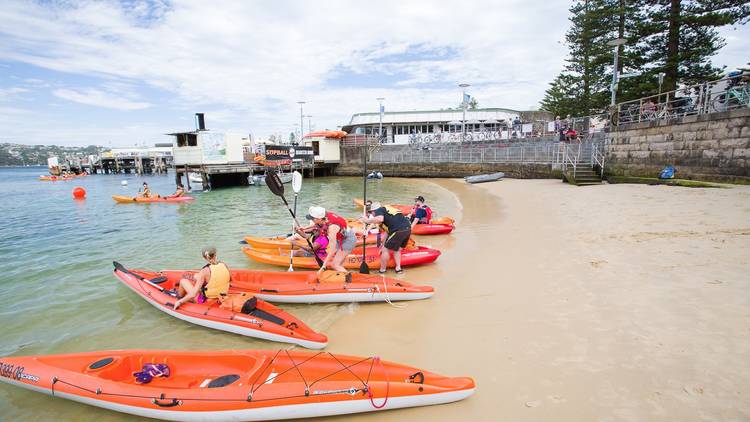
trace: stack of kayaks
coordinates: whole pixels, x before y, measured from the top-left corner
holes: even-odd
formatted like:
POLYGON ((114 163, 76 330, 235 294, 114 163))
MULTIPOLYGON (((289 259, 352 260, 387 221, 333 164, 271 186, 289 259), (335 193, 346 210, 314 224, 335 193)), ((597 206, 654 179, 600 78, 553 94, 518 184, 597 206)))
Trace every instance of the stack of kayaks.
POLYGON ((137 197, 130 197, 118 195, 112 195, 112 199, 119 203, 182 203, 194 200, 194 198, 189 196, 173 197, 153 197, 149 198, 137 197))
MULTIPOLYGON (((280 248, 269 249, 244 247, 243 251, 247 256, 256 261, 272 265, 287 267, 290 265, 290 257, 289 250, 280 248)), ((404 249, 401 253, 401 263, 402 267, 426 264, 434 262, 440 255, 440 251, 435 249, 421 246, 418 246, 411 249, 404 249)), ((365 261, 370 269, 378 269, 380 265, 380 249, 375 246, 365 248, 365 261)), ((292 257, 292 267, 299 268, 317 269, 319 266, 314 257, 292 257)), ((362 262, 362 254, 361 250, 355 250, 344 259, 343 266, 348 269, 358 269, 362 262)), ((395 268, 395 263, 392 256, 388 263, 388 268, 395 268)))
POLYGON ((253 421, 316 417, 448 403, 464 399, 475 391, 474 380, 466 377, 447 377, 413 367, 383 361, 376 357, 362 357, 335 355, 325 352, 253 350, 204 351, 143 350, 115 350, 71 354, 10 357, 0 359, 0 381, 34 391, 132 415, 175 421, 253 421), (148 384, 136 384, 133 374, 149 364, 157 365, 169 375, 153 378, 148 384))

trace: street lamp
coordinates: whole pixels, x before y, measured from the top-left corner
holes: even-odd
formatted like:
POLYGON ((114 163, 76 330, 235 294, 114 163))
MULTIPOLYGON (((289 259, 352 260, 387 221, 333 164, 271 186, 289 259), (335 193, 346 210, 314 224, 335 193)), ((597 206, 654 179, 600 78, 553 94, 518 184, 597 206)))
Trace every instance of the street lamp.
POLYGON ((466 95, 466 88, 470 86, 470 84, 462 83, 458 85, 458 86, 462 88, 462 106, 463 110, 462 127, 462 143, 466 136, 466 129, 465 125, 466 119, 466 110, 467 106, 466 95))
POLYGON ((384 138, 383 137, 383 115, 384 111, 383 104, 384 97, 379 97, 375 99, 379 101, 379 130, 378 135, 379 141, 384 138))
POLYGON ((307 115, 303 116, 308 118, 308 133, 310 133, 312 132, 311 121, 312 115, 307 115))
POLYGON ((611 46, 614 48, 614 60, 613 73, 611 85, 611 106, 614 107, 615 106, 617 83, 618 85, 618 65, 619 47, 627 43, 627 40, 623 38, 619 38, 608 41, 606 45, 611 46))
POLYGON ((304 136, 304 132, 303 117, 304 117, 303 110, 303 105, 307 103, 304 101, 299 101, 296 103, 300 105, 300 143, 303 136, 304 136))

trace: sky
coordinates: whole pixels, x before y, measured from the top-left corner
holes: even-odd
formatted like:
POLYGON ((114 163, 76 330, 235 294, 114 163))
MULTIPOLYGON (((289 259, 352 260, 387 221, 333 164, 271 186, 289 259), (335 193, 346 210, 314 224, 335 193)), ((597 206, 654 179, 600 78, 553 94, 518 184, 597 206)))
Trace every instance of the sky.
MULTIPOLYGON (((353 113, 378 111, 378 97, 383 97, 386 112, 454 107, 462 100, 458 83, 470 83, 468 90, 481 107, 536 108, 550 81, 562 70, 566 53, 564 41, 570 2, 565 0, 526 1, 500 0, 450 2, 387 0, 212 1, 198 0, 174 1, 29 1, 3 0, 0 16, 0 143, 124 146, 172 141, 164 133, 193 130, 195 112, 205 112, 208 129, 251 134, 258 139, 281 133, 285 139, 299 128, 300 112, 298 101, 304 101, 304 131, 334 129, 348 123, 353 113)), ((713 59, 715 65, 733 67, 750 61, 750 27, 721 30, 728 44, 713 59)))

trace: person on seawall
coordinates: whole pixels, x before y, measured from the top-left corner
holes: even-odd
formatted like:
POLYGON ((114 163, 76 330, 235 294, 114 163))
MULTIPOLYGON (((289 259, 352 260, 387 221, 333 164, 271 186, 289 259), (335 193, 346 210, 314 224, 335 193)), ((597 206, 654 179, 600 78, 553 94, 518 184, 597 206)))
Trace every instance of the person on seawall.
POLYGON ((424 197, 420 195, 414 199, 415 205, 410 216, 411 226, 412 230, 417 224, 430 224, 432 215, 432 211, 429 206, 425 205, 425 201, 424 197))
POLYGON ((228 267, 225 263, 218 260, 217 255, 217 251, 213 246, 203 249, 202 254, 203 258, 208 262, 198 273, 192 274, 188 273, 184 274, 178 285, 177 292, 179 299, 174 304, 175 310, 184 303, 190 301, 194 301, 197 303, 203 303, 207 299, 216 299, 223 295, 227 295, 230 285, 231 274, 228 267))
POLYGON ((387 264, 389 259, 389 251, 393 251, 395 266, 395 271, 398 275, 403 273, 401 266, 401 250, 408 245, 411 234, 411 224, 408 218, 403 215, 400 210, 389 206, 383 206, 377 202, 372 202, 370 206, 366 211, 368 216, 360 218, 360 221, 365 224, 380 224, 385 225, 389 234, 380 249, 381 260, 379 272, 382 274, 386 273, 387 264), (372 211, 372 216, 368 215, 372 211))

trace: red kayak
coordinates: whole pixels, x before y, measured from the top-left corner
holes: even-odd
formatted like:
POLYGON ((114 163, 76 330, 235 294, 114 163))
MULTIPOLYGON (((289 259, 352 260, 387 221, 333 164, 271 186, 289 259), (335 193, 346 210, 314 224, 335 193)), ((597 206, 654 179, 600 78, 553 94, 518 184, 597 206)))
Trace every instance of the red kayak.
MULTIPOLYGON (((287 250, 279 249, 255 249, 246 247, 242 250, 247 256, 256 261, 277 266, 288 267, 290 263, 290 258, 287 250)), ((425 247, 414 247, 416 248, 402 250, 401 255, 401 263, 403 267, 433 263, 442 253, 438 250, 425 247)), ((380 250, 376 247, 366 247, 366 261, 370 269, 378 269, 380 265, 380 250)), ((361 248, 352 252, 344 259, 343 266, 348 269, 358 269, 362 262, 361 248)), ((292 266, 296 268, 302 268, 315 269, 319 268, 314 257, 294 257, 292 266)), ((391 257, 388 263, 388 268, 395 268, 395 263, 391 253, 391 257)))
POLYGON ((450 233, 454 230, 454 226, 451 224, 418 224, 412 228, 412 234, 417 235, 435 235, 446 234, 450 233))

